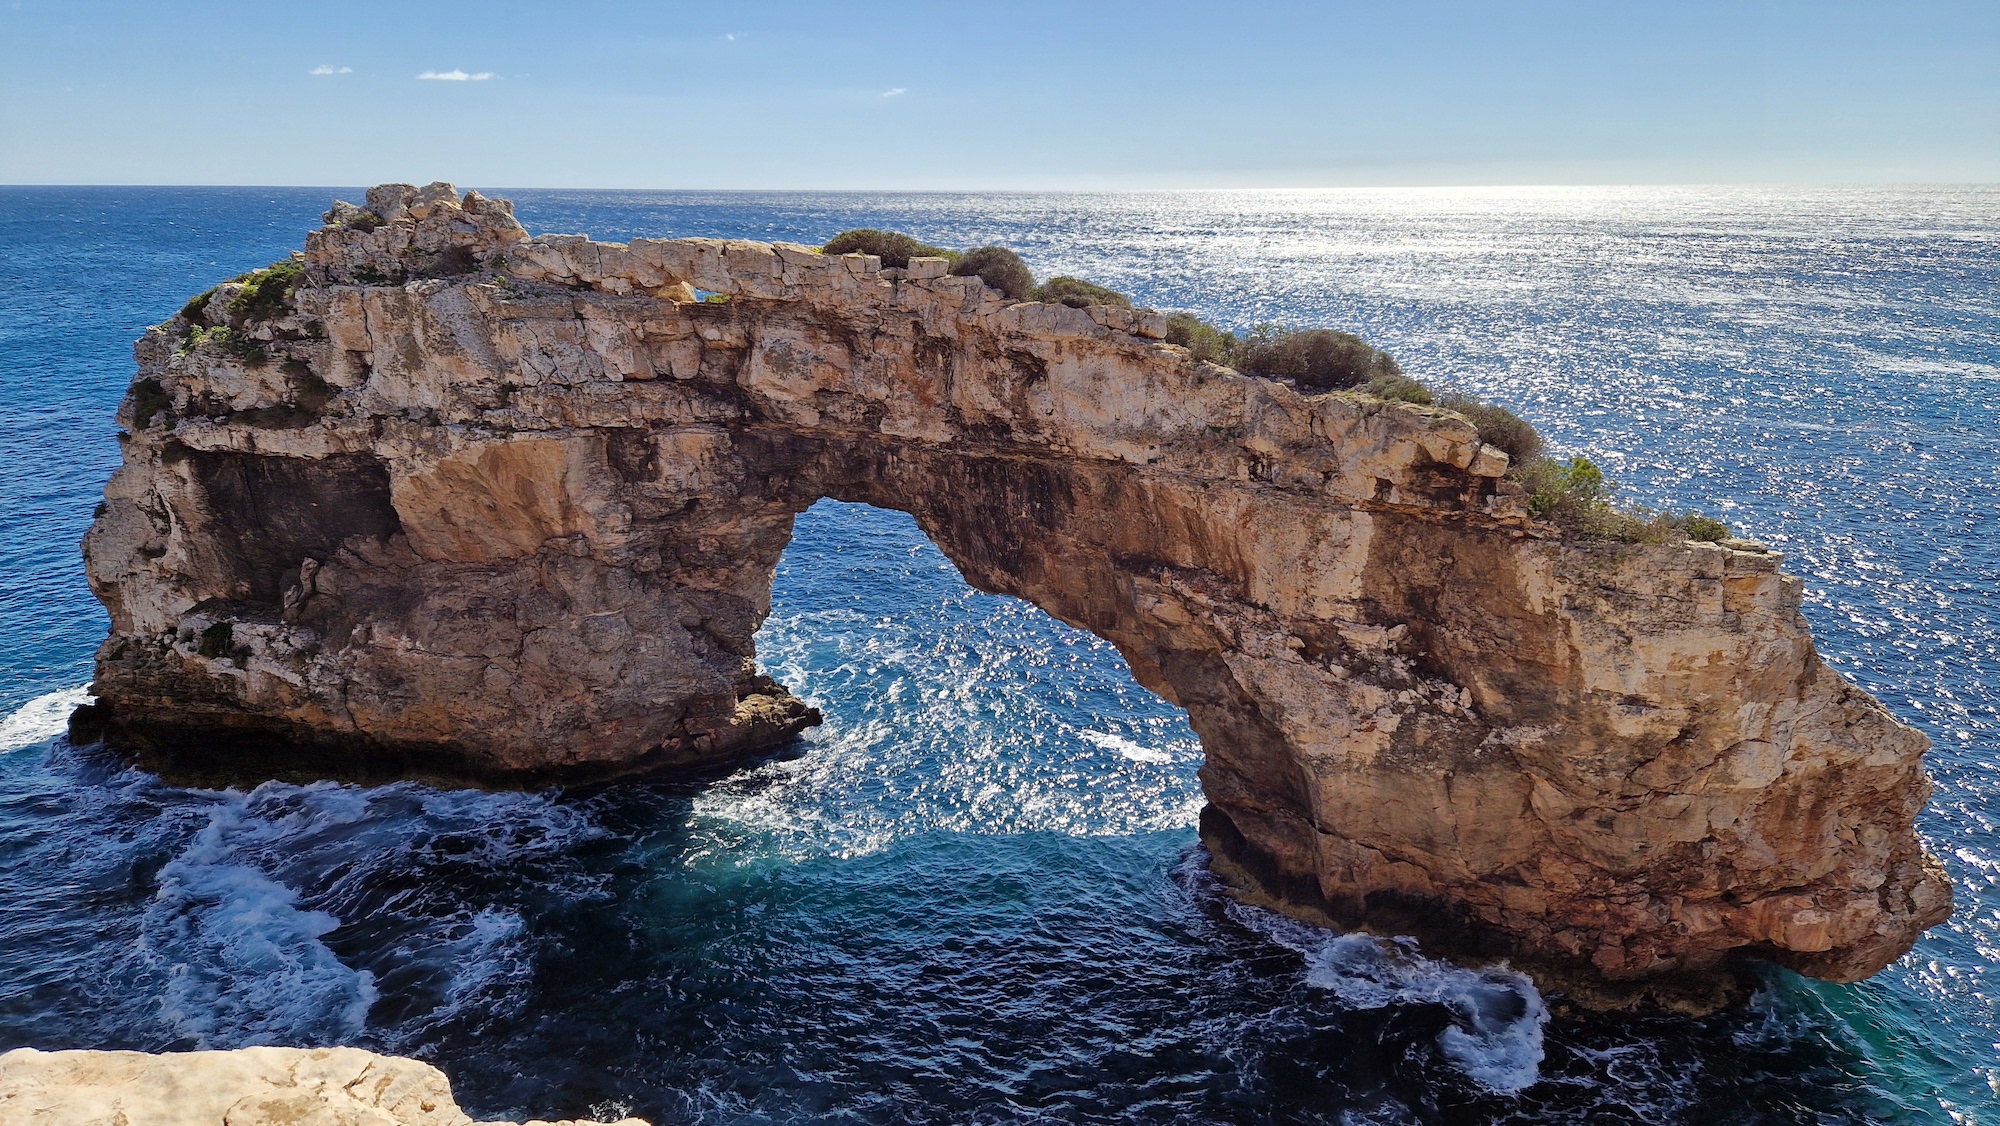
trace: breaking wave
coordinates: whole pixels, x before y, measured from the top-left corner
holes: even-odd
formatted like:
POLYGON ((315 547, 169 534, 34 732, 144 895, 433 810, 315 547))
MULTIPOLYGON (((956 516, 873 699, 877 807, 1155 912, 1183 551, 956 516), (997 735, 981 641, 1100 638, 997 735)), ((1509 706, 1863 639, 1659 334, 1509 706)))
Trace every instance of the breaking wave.
POLYGON ((203 1048, 283 1043, 338 1044, 351 1042, 360 1034, 378 994, 372 972, 348 968, 321 940, 342 922, 329 912, 300 908, 298 892, 274 880, 246 857, 308 826, 300 824, 328 814, 324 807, 274 819, 261 815, 268 786, 247 795, 222 794, 206 826, 158 874, 159 889, 142 922, 137 956, 158 984, 160 1014, 178 1035, 203 1048))
POLYGON ((77 708, 94 700, 87 685, 51 692, 28 701, 0 720, 0 754, 44 743, 67 730, 68 717, 77 708))

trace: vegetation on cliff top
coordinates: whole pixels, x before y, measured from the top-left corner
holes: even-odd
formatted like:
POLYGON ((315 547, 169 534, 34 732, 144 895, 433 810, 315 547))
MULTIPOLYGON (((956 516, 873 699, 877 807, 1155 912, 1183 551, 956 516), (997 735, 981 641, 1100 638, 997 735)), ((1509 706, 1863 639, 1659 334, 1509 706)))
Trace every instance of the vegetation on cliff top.
POLYGON ((911 257, 942 257, 955 265, 962 256, 959 252, 931 246, 900 232, 863 228, 843 232, 824 244, 823 251, 828 254, 849 254, 856 253, 877 256, 884 267, 907 268, 911 257))
MULTIPOLYGON (((264 268, 239 275, 226 284, 237 284, 241 286, 230 298, 226 307, 228 313, 245 321, 267 320, 284 314, 303 273, 305 264, 301 258, 289 257, 264 268)), ((208 306, 222 286, 212 286, 193 297, 183 306, 178 315, 192 329, 214 328, 208 317, 208 306)))
POLYGON ((1079 308, 1096 305, 1132 308, 1132 302, 1122 294, 1102 286, 1069 276, 1056 276, 1033 290, 1033 300, 1079 308))
POLYGON ((955 276, 978 276, 990 287, 1017 301, 1029 299, 1035 287, 1033 275, 1023 260, 1014 252, 1006 248, 995 246, 981 246, 966 251, 950 271, 955 276))
POLYGON ((1534 516, 1560 528, 1568 538, 1622 542, 1666 542, 1682 539, 1715 542, 1729 537, 1729 530, 1722 522, 1695 513, 1677 514, 1636 506, 1623 510, 1611 500, 1616 487, 1591 460, 1578 456, 1566 462, 1542 453, 1543 441, 1533 425, 1504 407, 1461 394, 1441 397, 1436 404, 1461 415, 1474 424, 1481 442, 1509 454, 1508 478, 1525 491, 1528 510, 1534 516))
MULTIPOLYGON (((1462 415, 1476 427, 1481 442, 1499 449, 1509 457, 1508 479, 1526 495, 1528 511, 1572 538, 1620 542, 1717 541, 1730 536, 1726 525, 1707 516, 1656 511, 1640 506, 1621 508, 1611 501, 1616 488, 1588 458, 1575 457, 1566 462, 1544 454, 1542 438, 1532 425, 1503 406, 1461 394, 1439 395, 1405 373, 1393 357, 1350 332, 1322 328, 1292 329, 1261 323, 1242 336, 1217 327, 1186 311, 1167 315, 1165 340, 1187 349, 1195 360, 1226 365, 1247 373, 1290 381, 1307 392, 1351 391, 1386 401, 1436 407, 1462 415)), ((931 246, 900 232, 858 228, 838 235, 824 245, 825 253, 874 253, 885 266, 904 268, 912 256, 946 257, 953 275, 977 276, 1010 299, 1038 301, 1081 308, 1098 305, 1132 308, 1132 300, 1114 290, 1071 276, 1059 276, 1037 285, 1027 264, 1010 249, 989 245, 958 252, 931 246)))
POLYGON ((244 286, 231 299, 228 306, 230 312, 250 321, 266 320, 282 315, 303 273, 304 262, 297 258, 287 258, 265 268, 242 275, 236 280, 244 286))

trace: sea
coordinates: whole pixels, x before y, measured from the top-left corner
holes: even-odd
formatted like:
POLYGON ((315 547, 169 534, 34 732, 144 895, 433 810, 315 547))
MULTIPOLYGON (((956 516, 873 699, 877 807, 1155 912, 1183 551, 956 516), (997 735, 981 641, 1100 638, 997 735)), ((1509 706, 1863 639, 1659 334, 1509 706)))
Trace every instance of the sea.
POLYGON ((281 782, 221 790, 176 786, 63 736, 108 623, 85 585, 78 544, 120 451, 112 412, 133 375, 130 342, 198 290, 294 250, 335 196, 360 200, 362 188, 0 188, 0 1047, 176 1049, 354 1044, 436 1063, 475 1117, 639 1116, 662 1123, 2000 1123, 2000 335, 2000 188, 1568 188, 1098 194, 857 194, 505 190, 530 231, 822 241, 849 227, 895 228, 943 246, 1010 245, 1042 276, 1072 274, 1239 329, 1262 323, 1358 331, 1430 385, 1498 400, 1534 421, 1557 453, 1592 457, 1636 504, 1707 512, 1781 551, 1807 585, 1805 612, 1825 658, 1930 737, 1936 792, 1918 827, 1954 881, 1958 912, 1873 980, 1837 986, 1770 969, 1745 1008, 1706 1018, 1580 1015, 1505 967, 1460 967, 1409 942, 1335 934, 1234 904, 1209 874, 1196 832, 1202 750, 1179 710, 1138 687, 1115 650, 1021 602, 972 590, 905 514, 824 500, 799 518, 757 646, 766 668, 825 711, 827 722, 775 757, 710 777, 519 792, 281 782))

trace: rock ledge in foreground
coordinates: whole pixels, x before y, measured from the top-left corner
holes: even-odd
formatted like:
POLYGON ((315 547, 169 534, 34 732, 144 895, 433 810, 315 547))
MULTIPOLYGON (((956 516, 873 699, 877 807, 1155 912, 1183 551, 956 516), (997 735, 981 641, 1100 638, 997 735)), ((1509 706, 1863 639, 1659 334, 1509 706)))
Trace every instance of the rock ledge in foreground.
MULTIPOLYGON (((427 1063, 350 1048, 311 1049, 254 1047, 234 1050, 155 1054, 127 1051, 74 1050, 46 1052, 24 1047, 0 1055, 0 1126, 474 1126, 473 1120, 457 1106, 445 1074, 427 1063)), ((566 1120, 541 1126, 588 1126, 578 1121, 566 1120)), ((647 1126, 641 1119, 625 1119, 616 1126, 647 1126)))

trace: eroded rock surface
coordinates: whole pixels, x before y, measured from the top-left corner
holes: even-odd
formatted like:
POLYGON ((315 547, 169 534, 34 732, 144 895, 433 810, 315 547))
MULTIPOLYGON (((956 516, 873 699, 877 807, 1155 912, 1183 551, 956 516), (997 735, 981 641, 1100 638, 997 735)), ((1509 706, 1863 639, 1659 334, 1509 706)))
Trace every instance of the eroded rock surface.
POLYGON ((137 747, 271 745, 431 769, 531 778, 718 763, 788 738, 817 716, 755 669, 752 644, 795 514, 824 496, 909 511, 976 587, 1017 596, 1116 643, 1141 683, 1186 708, 1206 750, 1207 837, 1226 871, 1296 911, 1382 924, 1615 981, 1713 969, 1746 950, 1836 981, 1871 975, 1949 913, 1949 887, 1911 829, 1930 788, 1919 767, 1926 741, 1819 660, 1779 557, 1749 545, 1564 543, 1495 489, 1507 461, 1457 415, 1343 394, 1317 395, 1190 359, 1149 312, 1008 302, 976 279, 884 271, 874 259, 750 241, 528 238, 506 204, 436 186, 378 188, 310 236, 292 309, 260 324, 230 314, 225 285, 202 316, 236 331, 223 345, 177 318, 138 343, 141 380, 121 411, 126 456, 86 543, 90 579, 113 617, 85 727, 137 747))
MULTIPOLYGON (((455 1101, 447 1077, 430 1064, 351 1048, 313 1049, 255 1047, 235 1050, 155 1054, 126 1051, 77 1050, 46 1052, 24 1048, 0 1054, 0 1126, 475 1126, 455 1101)), ((527 1126, 589 1126, 572 1120, 545 1124, 537 1120, 527 1126)), ((642 1120, 627 1118, 615 1126, 647 1126, 642 1120)))

